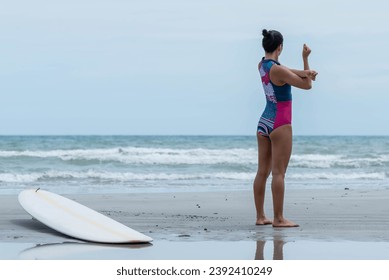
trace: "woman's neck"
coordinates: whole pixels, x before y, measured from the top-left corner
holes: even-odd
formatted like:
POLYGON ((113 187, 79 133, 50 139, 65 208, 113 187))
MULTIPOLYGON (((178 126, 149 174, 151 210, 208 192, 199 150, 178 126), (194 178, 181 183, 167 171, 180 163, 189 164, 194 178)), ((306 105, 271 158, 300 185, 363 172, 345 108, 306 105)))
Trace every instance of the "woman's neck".
POLYGON ((265 53, 265 59, 271 59, 277 61, 278 61, 279 55, 275 52, 273 53, 265 53))

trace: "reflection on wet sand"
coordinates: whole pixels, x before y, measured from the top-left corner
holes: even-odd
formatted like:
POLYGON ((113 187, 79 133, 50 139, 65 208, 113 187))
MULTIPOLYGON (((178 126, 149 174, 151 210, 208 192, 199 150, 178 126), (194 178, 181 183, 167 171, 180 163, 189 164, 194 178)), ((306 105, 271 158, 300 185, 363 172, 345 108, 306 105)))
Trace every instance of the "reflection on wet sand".
POLYGON ((0 259, 17 260, 15 259, 80 260, 88 259, 95 260, 219 260, 246 260, 251 259, 262 260, 267 259, 280 260, 284 259, 293 260, 388 260, 389 252, 389 242, 380 242, 337 240, 332 241, 320 240, 294 240, 288 236, 271 236, 259 233, 255 241, 191 241, 179 242, 164 240, 157 241, 151 244, 134 245, 109 245, 74 242, 40 245, 36 245, 32 243, 4 243, 0 242, 0 259))
POLYGON ((102 258, 113 259, 121 253, 128 253, 128 250, 146 248, 154 245, 149 243, 135 244, 126 244, 122 245, 112 244, 86 243, 74 242, 66 242, 62 243, 58 243, 37 245, 20 252, 19 257, 21 259, 35 259, 39 260, 60 259, 100 259, 102 258))
MULTIPOLYGON (((284 258, 283 252, 283 248, 286 243, 281 237, 274 237, 273 242, 273 260, 283 260, 284 258)), ((266 240, 258 240, 256 244, 256 247, 255 260, 264 260, 264 250, 266 242, 266 240)))

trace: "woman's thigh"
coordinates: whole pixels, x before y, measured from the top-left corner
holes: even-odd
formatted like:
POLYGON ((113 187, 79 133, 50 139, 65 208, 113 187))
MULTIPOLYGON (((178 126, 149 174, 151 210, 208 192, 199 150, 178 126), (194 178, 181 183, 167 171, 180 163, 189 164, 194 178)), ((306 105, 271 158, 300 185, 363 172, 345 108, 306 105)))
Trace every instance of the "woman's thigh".
POLYGON ((271 170, 272 158, 272 148, 270 139, 257 133, 258 151, 258 168, 259 172, 263 173, 266 177, 270 174, 271 170))
POLYGON ((291 125, 284 125, 277 128, 270 134, 270 138, 272 146, 272 172, 277 174, 282 173, 280 174, 285 174, 291 156, 292 148, 292 129, 291 125))

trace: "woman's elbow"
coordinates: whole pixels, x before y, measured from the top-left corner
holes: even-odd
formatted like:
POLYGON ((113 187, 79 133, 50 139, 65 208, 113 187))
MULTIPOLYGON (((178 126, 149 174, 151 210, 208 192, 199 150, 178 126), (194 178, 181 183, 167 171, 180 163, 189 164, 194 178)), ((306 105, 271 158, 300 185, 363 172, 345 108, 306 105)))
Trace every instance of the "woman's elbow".
POLYGON ((312 82, 310 79, 308 82, 307 80, 303 87, 303 89, 308 90, 310 90, 312 87, 312 82))

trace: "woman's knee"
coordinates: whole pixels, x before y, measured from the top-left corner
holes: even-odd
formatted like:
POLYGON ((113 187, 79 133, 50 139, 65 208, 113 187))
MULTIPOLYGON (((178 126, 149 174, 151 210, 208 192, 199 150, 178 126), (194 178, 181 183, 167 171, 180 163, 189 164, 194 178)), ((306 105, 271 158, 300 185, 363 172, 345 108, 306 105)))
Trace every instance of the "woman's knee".
POLYGON ((286 170, 282 170, 274 169, 276 170, 272 170, 272 177, 274 178, 278 177, 276 178, 280 178, 284 179, 285 178, 286 170))
POLYGON ((259 178, 267 179, 270 175, 271 174, 271 170, 269 169, 260 169, 262 168, 258 169, 257 174, 257 176, 261 177, 259 178))

